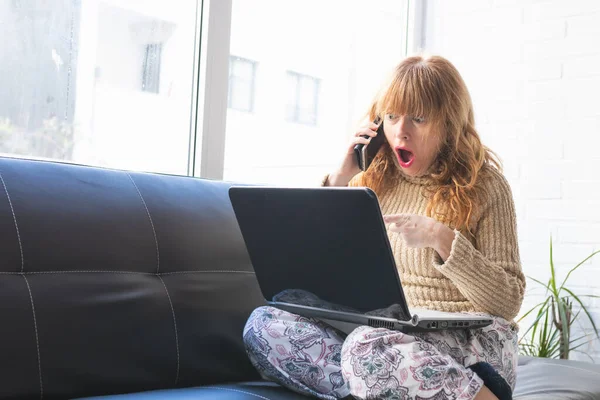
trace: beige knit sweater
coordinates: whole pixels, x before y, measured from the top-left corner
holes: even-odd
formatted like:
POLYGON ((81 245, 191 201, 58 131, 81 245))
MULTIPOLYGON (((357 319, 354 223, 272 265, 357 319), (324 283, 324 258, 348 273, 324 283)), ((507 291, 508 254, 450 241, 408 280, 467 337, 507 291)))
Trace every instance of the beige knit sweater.
MULTIPOLYGON (((473 236, 471 240, 456 230, 449 258, 444 263, 432 248, 417 249, 407 247, 398 233, 388 230, 388 234, 398 268, 401 281, 409 306, 452 312, 483 312, 512 321, 520 310, 525 288, 525 280, 521 269, 517 238, 515 209, 509 184, 499 172, 493 170, 485 180, 487 199, 475 220, 472 228, 473 236)), ((409 213, 426 216, 427 199, 423 192, 428 179, 411 177, 401 174, 398 185, 379 200, 383 214, 409 213)), ((348 186, 357 186, 359 175, 350 182, 348 186)))

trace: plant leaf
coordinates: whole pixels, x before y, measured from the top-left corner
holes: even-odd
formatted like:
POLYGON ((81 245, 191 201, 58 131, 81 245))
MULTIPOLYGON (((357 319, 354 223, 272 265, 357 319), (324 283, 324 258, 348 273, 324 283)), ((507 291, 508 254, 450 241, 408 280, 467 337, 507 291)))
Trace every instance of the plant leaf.
POLYGON ((540 332, 540 338, 539 343, 543 345, 543 346, 547 351, 548 345, 548 313, 545 313, 545 321, 542 328, 540 332))
POLYGON ((586 352, 579 350, 574 350, 574 352, 580 353, 586 355, 589 359, 590 357, 591 362, 595 364, 595 362, 594 358, 593 358, 586 352))
POLYGON ((588 342, 584 342, 579 344, 578 345, 571 348, 571 351, 575 350, 585 345, 590 343, 590 341, 586 341, 588 342))
POLYGON ((570 289, 566 288, 563 289, 572 296, 579 304, 589 319, 595 332, 597 337, 600 338, 600 335, 597 328, 595 323, 592 317, 585 306, 581 301, 578 296, 575 295, 570 289))
POLYGON ((517 323, 521 322, 524 319, 532 312, 538 307, 546 303, 544 302, 538 304, 533 307, 517 320, 517 323))
MULTIPOLYGON (((544 316, 545 318, 544 326, 548 325, 548 317, 549 307, 550 307, 547 303, 546 306, 541 309, 540 310, 538 314, 539 314, 534 323, 533 328, 533 332, 531 332, 531 340, 535 340, 536 333, 538 332, 538 328, 540 327, 540 321, 544 316)), ((543 343, 542 339, 539 339, 538 343, 542 344, 543 343)), ((540 335, 542 335, 542 332, 543 326, 541 330, 540 328, 540 335)), ((551 297, 547 298, 551 300, 551 297)))
POLYGON ((560 342, 559 338, 560 332, 557 328, 553 328, 552 333, 548 341, 549 352, 550 354, 554 354, 560 350, 560 342))
POLYGON ((539 326, 539 321, 547 310, 548 308, 548 303, 550 299, 550 297, 548 297, 544 302, 538 313, 537 317, 527 330, 526 330, 522 336, 522 338, 526 337, 529 332, 532 331, 531 336, 532 340, 535 338, 538 326, 539 326))
POLYGON ((528 276, 528 278, 539 284, 545 288, 547 292, 552 290, 550 286, 550 279, 548 283, 549 284, 544 284, 544 283, 530 276, 528 276))
POLYGON ((576 322, 578 317, 581 312, 581 309, 576 312, 576 313, 572 315, 571 322, 570 320, 569 326, 571 326, 576 322))
POLYGON ((550 257, 551 277, 551 285, 553 292, 555 296, 559 296, 556 288, 555 271, 554 263, 553 258, 553 251, 552 238, 551 236, 550 243, 550 257))
POLYGON ((568 350, 569 336, 569 321, 567 320, 566 309, 566 305, 562 298, 557 298, 557 307, 559 312, 562 338, 562 342, 563 346, 562 353, 568 359, 568 354, 569 348, 568 350))
MULTIPOLYGON (((583 335, 579 337, 570 341, 569 343, 572 344, 582 339, 588 338, 588 335, 583 335)), ((588 342, 590 342, 594 339, 588 339, 588 342)))
POLYGON ((561 291, 569 278, 572 272, 573 272, 586 262, 591 258, 600 253, 600 250, 594 252, 587 257, 582 261, 570 270, 563 281, 560 287, 561 291))

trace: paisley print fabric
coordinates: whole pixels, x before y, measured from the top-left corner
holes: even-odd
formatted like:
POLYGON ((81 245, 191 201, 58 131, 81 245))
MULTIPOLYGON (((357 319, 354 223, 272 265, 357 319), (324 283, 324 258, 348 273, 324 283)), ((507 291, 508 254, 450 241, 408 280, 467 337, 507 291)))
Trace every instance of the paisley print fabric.
POLYGON ((299 316, 271 307, 260 307, 252 313, 245 326, 243 337, 249 359, 264 379, 274 381, 296 392, 316 398, 331 400, 348 396, 349 388, 342 376, 341 367, 341 353, 345 335, 334 328, 320 321, 299 316))
POLYGON ((495 318, 493 324, 482 329, 470 330, 454 330, 406 334, 401 332, 363 326, 357 328, 347 336, 322 321, 304 317, 271 307, 260 307, 252 313, 244 329, 244 341, 249 358, 263 378, 276 382, 294 391, 316 398, 329 400, 351 396, 360 399, 427 400, 469 400, 474 398, 483 384, 480 378, 466 366, 482 361, 490 363, 514 389, 518 350, 516 329, 501 318, 495 318))

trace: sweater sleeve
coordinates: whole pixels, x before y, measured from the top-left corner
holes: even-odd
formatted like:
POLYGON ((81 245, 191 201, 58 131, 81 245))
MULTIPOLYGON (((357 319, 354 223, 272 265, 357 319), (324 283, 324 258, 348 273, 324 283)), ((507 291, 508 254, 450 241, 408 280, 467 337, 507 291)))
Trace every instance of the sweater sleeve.
POLYGON ((521 268, 517 237, 516 217, 514 204, 510 187, 503 176, 494 174, 498 177, 488 187, 489 199, 477 225, 474 245, 462 234, 456 230, 450 254, 445 263, 440 263, 439 255, 434 261, 434 266, 454 283, 460 291, 478 310, 510 320, 517 316, 522 303, 525 289, 525 278, 521 268))

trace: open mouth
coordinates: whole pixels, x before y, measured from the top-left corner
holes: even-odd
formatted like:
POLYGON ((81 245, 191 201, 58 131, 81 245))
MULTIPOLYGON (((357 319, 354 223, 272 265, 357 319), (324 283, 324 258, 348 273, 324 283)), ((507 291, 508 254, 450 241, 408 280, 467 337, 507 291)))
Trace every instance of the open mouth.
POLYGON ((406 168, 410 166, 413 163, 414 159, 414 154, 410 151, 405 149, 399 148, 397 151, 399 163, 400 163, 402 167, 406 168))

